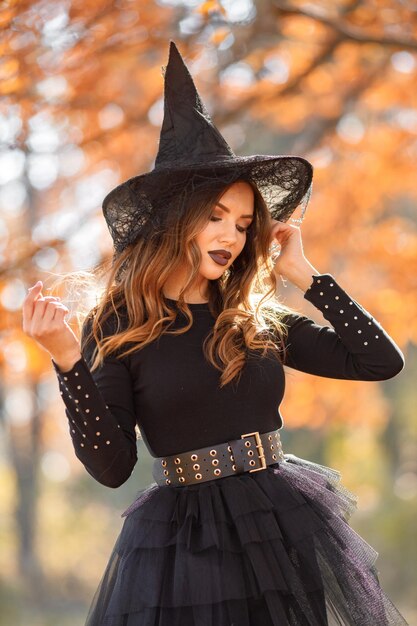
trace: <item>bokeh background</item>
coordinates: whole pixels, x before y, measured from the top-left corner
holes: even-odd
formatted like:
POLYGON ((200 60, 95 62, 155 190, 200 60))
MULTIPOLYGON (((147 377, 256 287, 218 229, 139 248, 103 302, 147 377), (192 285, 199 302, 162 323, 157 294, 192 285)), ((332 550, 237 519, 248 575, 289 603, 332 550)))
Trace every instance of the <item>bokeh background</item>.
MULTIPOLYGON (((22 332, 21 306, 28 287, 40 279, 45 283, 44 296, 57 273, 88 270, 112 253, 111 242, 101 211, 101 200, 119 181, 153 168, 163 110, 163 67, 167 62, 169 39, 175 40, 216 125, 238 154, 299 154, 314 163, 314 190, 302 227, 305 255, 321 273, 328 272, 385 327, 403 351, 407 366, 393 379, 375 383, 324 379, 287 369, 287 391, 283 405, 283 449, 341 470, 344 484, 358 496, 358 508, 350 523, 379 553, 378 565, 382 585, 411 624, 417 624, 416 590, 417 400, 417 279, 416 176, 417 138, 417 6, 414 0, 288 0, 199 1, 195 0, 46 0, 35 2, 5 0, 0 11, 0 525, 0 626, 75 626, 83 624, 90 602, 122 524, 121 514, 142 487, 150 483, 152 459, 139 438, 139 461, 129 481, 115 491, 94 481, 74 456, 57 381, 48 354, 22 332)), ((279 298, 324 325, 327 320, 288 282, 279 286, 279 298)), ((61 294, 73 313, 93 295, 87 292, 66 300, 65 289, 61 294)))

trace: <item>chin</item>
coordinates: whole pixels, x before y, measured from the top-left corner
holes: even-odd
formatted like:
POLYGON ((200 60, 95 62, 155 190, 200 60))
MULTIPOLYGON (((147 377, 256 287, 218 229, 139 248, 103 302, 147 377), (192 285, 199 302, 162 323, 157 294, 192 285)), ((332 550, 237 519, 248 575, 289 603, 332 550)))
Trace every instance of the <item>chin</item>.
POLYGON ((221 277, 228 268, 228 265, 227 265, 223 267, 219 266, 216 268, 217 267, 204 268, 200 268, 200 273, 203 278, 210 280, 215 280, 221 277))

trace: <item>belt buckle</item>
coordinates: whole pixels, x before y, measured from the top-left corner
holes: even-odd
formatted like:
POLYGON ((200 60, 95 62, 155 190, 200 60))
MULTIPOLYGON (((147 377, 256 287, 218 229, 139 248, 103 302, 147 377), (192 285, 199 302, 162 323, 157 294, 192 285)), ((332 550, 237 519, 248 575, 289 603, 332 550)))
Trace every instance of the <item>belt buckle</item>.
POLYGON ((253 472, 261 470, 266 468, 266 461, 265 457, 264 450, 260 436, 259 431, 256 431, 251 433, 242 434, 241 437, 243 439, 250 436, 255 436, 256 446, 258 453, 258 458, 261 463, 261 467, 248 470, 249 472, 253 472))

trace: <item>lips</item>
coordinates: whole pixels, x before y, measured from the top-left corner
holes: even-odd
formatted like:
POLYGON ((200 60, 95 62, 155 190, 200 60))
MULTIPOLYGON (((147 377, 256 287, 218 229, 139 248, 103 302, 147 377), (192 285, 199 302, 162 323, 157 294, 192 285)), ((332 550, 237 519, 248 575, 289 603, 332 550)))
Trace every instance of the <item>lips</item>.
POLYGON ((227 265, 228 261, 231 257, 231 253, 225 250, 216 250, 212 251, 207 252, 213 260, 218 264, 222 266, 223 266, 227 265))
POLYGON ((209 254, 213 254, 224 257, 224 258, 229 259, 230 259, 232 255, 229 251, 222 249, 216 249, 218 250, 209 251, 209 254))

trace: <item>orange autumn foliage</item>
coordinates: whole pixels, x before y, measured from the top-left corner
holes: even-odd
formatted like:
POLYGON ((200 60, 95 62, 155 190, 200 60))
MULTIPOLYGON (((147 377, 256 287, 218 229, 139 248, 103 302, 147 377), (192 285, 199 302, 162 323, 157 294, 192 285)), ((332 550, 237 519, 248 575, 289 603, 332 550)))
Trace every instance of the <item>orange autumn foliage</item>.
MULTIPOLYGON (((211 0, 186 10, 149 1, 132 2, 128 13, 113 3, 92 1, 72 3, 67 23, 48 26, 48 15, 37 15, 29 3, 16 4, 1 14, 0 22, 5 28, 1 49, 0 115, 17 110, 21 125, 10 147, 34 155, 30 125, 39 112, 62 130, 55 151, 59 161, 64 150, 79 149, 84 158, 81 167, 72 174, 58 173, 55 181, 41 190, 32 188, 27 175, 24 179, 27 194, 20 211, 4 205, 4 227, 8 234, 2 261, 2 291, 18 274, 26 285, 47 276, 34 259, 34 228, 48 216, 59 216, 61 211, 78 212, 77 184, 98 172, 113 170, 118 181, 150 169, 156 154, 162 110, 162 66, 166 65, 169 38, 176 39, 189 67, 196 61, 195 81, 217 125, 237 153, 298 153, 310 159, 315 168, 313 195, 302 226, 305 254, 320 271, 333 273, 343 287, 380 321, 404 351, 417 337, 417 290, 414 285, 417 266, 416 187, 415 179, 416 89, 415 49, 384 44, 384 36, 394 38, 389 26, 392 16, 383 13, 383 2, 344 10, 339 20, 330 9, 326 22, 299 7, 287 11, 271 3, 258 3, 256 16, 250 22, 232 25, 221 2, 211 0), (238 73, 228 82, 219 73, 240 62, 252 73, 252 81, 240 82, 238 73), (187 16, 199 24, 201 41, 193 34, 179 34, 179 24, 187 16), (114 118, 104 116, 107 106, 113 106, 114 118), (231 34, 231 44, 221 48, 231 34), (407 56, 393 58, 400 50, 407 56), (102 119, 115 119, 107 126, 102 119)), ((297 373, 296 394, 291 389, 291 375, 285 406, 286 427, 321 427, 334 420, 366 420, 377 428, 389 418, 381 387, 348 381, 329 381, 297 373), (365 410, 354 410, 358 398, 365 410)), ((58 261, 48 271, 69 271, 72 267, 71 246, 51 232, 50 240, 44 238, 40 247, 57 249, 58 261)), ((12 335, 21 336, 20 308, 8 310, 0 298, 0 323, 4 346, 12 335)), ((86 223, 98 223, 95 247, 109 257, 112 245, 97 202, 96 209, 85 216, 86 223)), ((417 32, 417 15, 399 4, 395 10, 398 38, 404 42, 406 32, 417 32)), ((49 362, 24 343, 36 377, 49 368, 49 362)), ((310 306, 303 310, 322 324, 328 323, 310 306)), ((295 292, 287 303, 303 305, 295 292)))

